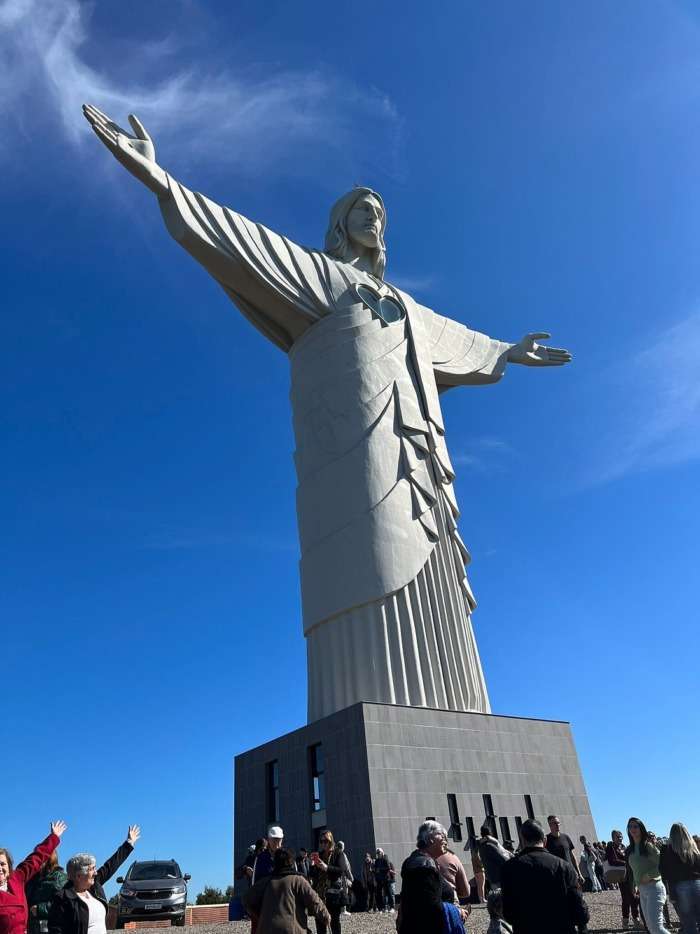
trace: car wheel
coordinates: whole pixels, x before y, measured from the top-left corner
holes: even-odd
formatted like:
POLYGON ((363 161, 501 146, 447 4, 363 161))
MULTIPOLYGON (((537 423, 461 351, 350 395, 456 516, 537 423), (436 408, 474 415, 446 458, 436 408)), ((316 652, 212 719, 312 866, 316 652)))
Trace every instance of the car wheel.
POLYGON ((186 920, 186 914, 184 914, 180 917, 175 919, 174 924, 176 926, 182 927, 185 926, 186 920))

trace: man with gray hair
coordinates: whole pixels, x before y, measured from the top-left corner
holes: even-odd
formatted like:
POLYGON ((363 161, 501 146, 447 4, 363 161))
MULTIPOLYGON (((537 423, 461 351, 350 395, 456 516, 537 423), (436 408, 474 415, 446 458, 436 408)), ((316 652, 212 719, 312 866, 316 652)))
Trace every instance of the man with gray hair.
POLYGON ((89 934, 106 934, 106 918, 108 905, 103 885, 129 856, 140 836, 140 829, 137 824, 128 827, 127 838, 111 857, 98 869, 94 855, 87 853, 79 853, 70 858, 66 866, 68 881, 61 892, 55 896, 49 912, 49 934, 89 934))
MULTIPOLYGON (((445 917, 443 902, 453 904, 454 894, 452 887, 442 878, 436 860, 447 851, 447 832, 444 826, 434 820, 426 820, 418 829, 416 849, 404 862, 401 869, 402 885, 401 899, 397 929, 400 934, 442 934, 445 929, 445 917)), ((466 920, 467 912, 454 906, 455 910, 460 912, 462 920, 466 920)))

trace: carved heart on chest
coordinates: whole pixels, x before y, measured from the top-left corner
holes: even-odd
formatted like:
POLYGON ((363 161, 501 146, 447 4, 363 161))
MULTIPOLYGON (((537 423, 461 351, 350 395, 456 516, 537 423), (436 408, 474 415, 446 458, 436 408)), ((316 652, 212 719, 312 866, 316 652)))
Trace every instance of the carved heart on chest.
POLYGON ((378 318, 386 325, 394 323, 401 320, 405 317, 405 312, 403 308, 396 299, 389 295, 381 295, 376 291, 368 286, 359 284, 355 286, 356 293, 364 304, 371 310, 374 315, 378 318))

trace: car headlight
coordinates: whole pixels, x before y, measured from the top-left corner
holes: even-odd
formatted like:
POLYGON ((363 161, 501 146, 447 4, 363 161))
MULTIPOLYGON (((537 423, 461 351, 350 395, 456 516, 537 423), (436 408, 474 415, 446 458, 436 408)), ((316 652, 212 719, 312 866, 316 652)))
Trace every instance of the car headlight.
POLYGON ((124 886, 120 893, 122 897, 130 898, 134 898, 137 893, 134 889, 124 886))
POLYGON ((172 888, 172 895, 181 895, 186 893, 186 887, 183 883, 183 885, 177 885, 172 888))

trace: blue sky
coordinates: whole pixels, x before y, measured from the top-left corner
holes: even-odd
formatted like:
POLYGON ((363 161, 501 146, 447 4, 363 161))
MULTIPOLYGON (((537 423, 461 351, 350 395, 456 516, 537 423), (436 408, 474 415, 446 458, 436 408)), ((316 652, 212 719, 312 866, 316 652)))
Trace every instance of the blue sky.
POLYGON ((177 857, 196 889, 231 881, 231 757, 306 721, 305 655, 300 618, 287 360, 244 321, 217 286, 168 238, 153 198, 113 161, 82 120, 80 104, 89 100, 122 122, 134 110, 154 135, 159 162, 185 183, 307 245, 321 244, 331 201, 357 182, 381 190, 388 208, 388 277, 428 305, 503 340, 542 328, 576 355, 571 367, 542 373, 513 367, 499 386, 451 392, 443 400, 462 513, 461 532, 474 557, 470 575, 479 604, 474 621, 495 712, 571 720, 600 835, 635 813, 660 833, 678 818, 699 833, 697 693, 698 460, 700 455, 700 18, 696 4, 664 2, 509 2, 377 3, 370 14, 317 2, 102 2, 6 0, 0 4, 0 169, 3 178, 2 451, 0 602, 4 694, 2 843, 20 855, 41 836, 50 817, 69 821, 63 854, 86 849, 107 857, 132 820, 143 824, 142 856, 177 857))

